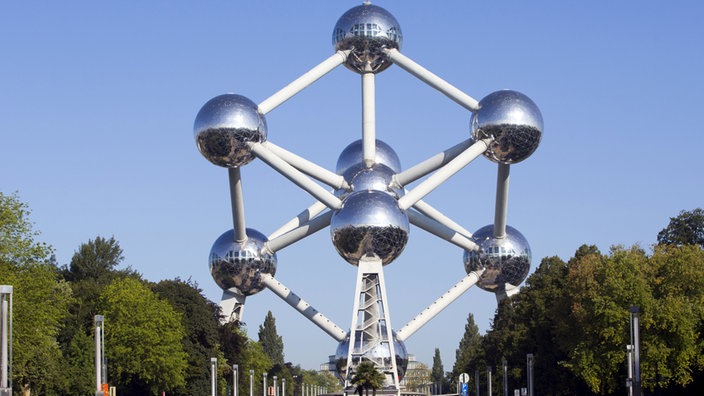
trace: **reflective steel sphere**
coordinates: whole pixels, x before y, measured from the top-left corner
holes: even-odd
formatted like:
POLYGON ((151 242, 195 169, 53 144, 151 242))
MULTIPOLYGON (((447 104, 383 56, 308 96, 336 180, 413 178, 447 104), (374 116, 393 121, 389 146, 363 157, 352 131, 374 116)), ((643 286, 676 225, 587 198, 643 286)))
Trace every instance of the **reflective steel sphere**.
MULTIPOLYGON (((343 175, 352 167, 363 164, 363 141, 360 139, 349 144, 341 153, 338 158, 336 166, 336 174, 343 175)), ((378 164, 382 164, 390 168, 393 172, 397 173, 401 172, 401 165, 399 157, 389 145, 382 141, 377 139, 375 142, 375 156, 374 161, 378 164)))
POLYGON ((493 292, 507 291, 518 287, 527 277, 530 269, 531 257, 531 252, 529 244, 522 234, 514 228, 507 226, 505 238, 493 238, 493 224, 481 228, 474 233, 473 238, 477 244, 481 247, 481 251, 465 251, 463 256, 466 273, 484 268, 486 269, 477 284, 481 289, 493 292))
MULTIPOLYGON (((335 355, 335 364, 336 368, 335 375, 344 382, 344 376, 347 369, 348 360, 349 338, 349 334, 346 339, 339 343, 335 355)), ((396 333, 392 331, 394 346, 395 358, 399 376, 399 381, 404 378, 408 363, 408 354, 404 342, 398 340, 396 333)), ((377 361, 381 358, 388 367, 391 367, 390 352, 387 344, 373 346, 365 352, 363 356, 363 360, 368 360, 377 361)), ((365 349, 366 345, 361 345, 361 336, 355 336, 355 343, 354 352, 358 353, 365 349)))
POLYGON ((216 165, 224 167, 236 167, 244 165, 250 162, 255 158, 246 142, 265 142, 267 135, 266 117, 258 111, 258 106, 248 98, 235 94, 225 94, 216 97, 207 102, 198 113, 194 125, 194 134, 198 149, 206 159, 216 165))
POLYGON ((409 229, 409 222, 407 214, 399 208, 396 199, 387 193, 380 191, 359 191, 350 194, 343 201, 343 207, 335 212, 332 217, 330 229, 333 244, 340 255, 351 264, 356 265, 362 257, 378 257, 385 266, 398 257, 405 247, 408 239, 409 229))
POLYGON ((386 69, 393 63, 383 54, 383 48, 391 48, 400 49, 402 41, 402 35, 400 26, 394 16, 384 9, 378 6, 370 4, 364 4, 352 8, 340 17, 335 26, 333 33, 333 44, 336 50, 352 50, 345 63, 346 67, 358 73, 371 72, 377 73, 386 69))
POLYGON ((471 135, 474 140, 480 140, 492 136, 496 138, 484 155, 492 161, 506 164, 517 163, 529 157, 537 148, 541 140, 543 125, 542 115, 536 104, 529 98, 520 92, 509 90, 502 90, 490 94, 479 102, 479 109, 471 116, 471 135))
POLYGON ((371 167, 367 167, 361 163, 348 169, 343 175, 345 180, 350 186, 350 191, 342 190, 338 190, 334 193, 342 199, 350 192, 363 191, 367 190, 382 191, 390 194, 396 198, 398 198, 404 194, 404 190, 393 183, 393 177, 395 173, 392 169, 382 164, 375 164, 371 167))
POLYGON ((234 242, 235 235, 232 229, 224 233, 216 240, 211 249, 210 254, 209 265, 211 274, 216 283, 224 290, 235 288, 243 295, 247 296, 255 294, 264 288, 260 281, 260 273, 275 275, 277 264, 276 254, 264 253, 263 247, 268 240, 264 235, 254 229, 246 228, 247 240, 243 243, 234 242))

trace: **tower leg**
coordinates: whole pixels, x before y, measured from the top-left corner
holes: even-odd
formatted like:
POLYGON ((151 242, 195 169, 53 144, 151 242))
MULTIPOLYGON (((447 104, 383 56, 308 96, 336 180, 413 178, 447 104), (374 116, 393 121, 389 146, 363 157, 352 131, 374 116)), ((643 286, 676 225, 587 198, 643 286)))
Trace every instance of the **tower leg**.
POLYGON ((374 363, 379 371, 385 375, 384 388, 399 393, 399 371, 396 360, 396 354, 390 318, 382 264, 381 259, 365 257, 359 261, 352 318, 346 371, 345 376, 345 387, 350 394, 354 392, 351 381, 357 366, 363 361, 370 361, 374 363))
POLYGON ((242 321, 242 316, 246 297, 240 293, 231 289, 223 291, 223 293, 220 304, 222 315, 221 322, 226 323, 234 321, 242 321))

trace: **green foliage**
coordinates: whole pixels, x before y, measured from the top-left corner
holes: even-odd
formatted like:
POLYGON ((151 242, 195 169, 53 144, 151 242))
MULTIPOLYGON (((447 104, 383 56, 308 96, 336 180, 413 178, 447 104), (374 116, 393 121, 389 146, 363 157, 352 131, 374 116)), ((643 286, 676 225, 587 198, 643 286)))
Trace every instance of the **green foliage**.
POLYGON ((36 242, 33 238, 39 235, 39 232, 33 230, 33 226, 29 219, 30 211, 27 205, 20 201, 16 193, 8 196, 0 192, 0 263, 13 263, 17 265, 29 264, 46 261, 52 252, 52 248, 44 243, 36 242))
POLYGON ((668 226, 659 232, 657 236, 658 244, 685 245, 695 245, 704 246, 704 210, 698 208, 691 211, 681 211, 678 216, 671 218, 668 226))
POLYGON ((449 379, 451 384, 456 385, 458 379, 461 373, 470 373, 470 368, 479 366, 479 360, 483 359, 482 342, 482 337, 476 324, 472 312, 468 316, 464 334, 456 351, 456 356, 452 371, 449 379))
POLYGON ((268 312, 262 325, 260 325, 258 333, 259 341, 264 351, 269 357, 270 361, 274 364, 284 365, 284 360, 283 341, 281 336, 278 335, 276 328, 275 319, 271 311, 268 312))
POLYGON ((182 343, 184 332, 182 315, 178 312, 166 301, 161 299, 140 281, 129 278, 116 280, 107 286, 99 301, 98 307, 105 316, 106 353, 110 363, 108 367, 110 381, 116 384, 123 394, 150 394, 154 395, 163 390, 177 389, 184 386, 187 362, 182 343))
POLYGON ((431 379, 433 383, 439 385, 442 391, 439 393, 444 393, 447 383, 445 376, 444 368, 442 362, 439 348, 435 348, 433 359, 433 363, 431 371, 431 379))
MULTIPOLYGON (((186 282, 177 279, 162 281, 152 287, 153 291, 161 298, 169 302, 181 315, 185 335, 182 341, 183 349, 187 357, 187 366, 185 374, 185 387, 174 389, 173 395, 206 396, 210 394, 210 373, 209 364, 211 358, 223 355, 219 349, 219 323, 218 316, 220 310, 218 306, 204 297, 201 290, 190 281, 186 282)), ((223 374, 228 372, 229 366, 222 356, 217 369, 223 370, 223 374)), ((223 375, 217 377, 223 380, 223 375)))
POLYGON ((386 377, 379 371, 374 363, 369 361, 363 361, 357 365, 354 370, 354 374, 351 380, 352 384, 365 390, 367 395, 369 394, 369 389, 372 389, 372 394, 376 395, 376 390, 382 387, 386 377))

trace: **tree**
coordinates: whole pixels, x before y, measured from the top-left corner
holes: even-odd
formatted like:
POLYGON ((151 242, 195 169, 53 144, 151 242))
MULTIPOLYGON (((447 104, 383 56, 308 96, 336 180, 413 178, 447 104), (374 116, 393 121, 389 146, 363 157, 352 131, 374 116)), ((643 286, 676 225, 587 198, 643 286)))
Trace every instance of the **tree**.
POLYGON ((50 262, 51 247, 33 240, 39 233, 35 231, 28 217, 30 212, 26 204, 22 203, 16 195, 7 196, 0 193, 0 274, 1 284, 13 285, 13 382, 18 385, 25 395, 29 395, 32 391, 45 393, 55 391, 65 385, 61 371, 62 355, 56 340, 71 299, 71 291, 67 284, 59 279, 56 269, 50 262))
POLYGON ((98 305, 105 318, 105 332, 106 354, 108 358, 108 377, 122 389, 119 393, 130 394, 147 394, 156 395, 159 391, 176 389, 185 385, 186 355, 183 349, 182 340, 184 336, 182 317, 167 301, 161 299, 140 281, 132 278, 116 279, 109 285, 101 296, 98 305))
MULTIPOLYGON (((220 309, 218 305, 206 299, 197 285, 189 281, 183 281, 178 278, 174 280, 164 280, 153 286, 153 291, 161 298, 169 302, 181 315, 185 335, 181 342, 187 357, 187 368, 185 374, 185 386, 174 390, 173 395, 189 395, 194 396, 201 395, 206 396, 210 394, 210 384, 211 376, 209 364, 211 358, 220 356, 224 357, 219 347, 219 317, 220 309)), ((227 372, 230 364, 219 364, 217 369, 227 372)), ((218 376, 223 381, 223 374, 218 376)), ((234 363, 239 360, 229 360, 234 363)))
POLYGON ((704 246, 704 210, 698 208, 691 211, 681 211, 678 216, 671 218, 668 226, 659 232, 657 236, 658 244, 685 245, 695 245, 704 246))
POLYGON ((278 335, 276 328, 275 319, 271 311, 268 312, 263 324, 259 326, 259 331, 258 333, 259 341, 265 353, 269 356, 270 360, 275 366, 277 364, 284 365, 284 347, 282 337, 278 335))
POLYGON ((469 373, 470 367, 477 367, 476 360, 482 355, 482 337, 476 324, 472 313, 469 313, 465 327, 465 331, 463 336, 456 351, 456 356, 451 375, 450 382, 452 384, 456 383, 461 373, 469 373))
POLYGON ((376 389, 381 388, 383 385, 385 380, 385 376, 377 370, 376 365, 370 361, 363 361, 357 365, 355 369, 354 375, 351 380, 351 383, 360 389, 364 389, 367 396, 369 393, 369 389, 372 389, 372 394, 376 396, 376 389))
POLYGON ((432 367, 431 372, 431 377, 432 383, 440 387, 440 393, 444 393, 444 390, 446 382, 444 370, 443 365, 441 359, 440 352, 439 348, 435 348, 432 367))

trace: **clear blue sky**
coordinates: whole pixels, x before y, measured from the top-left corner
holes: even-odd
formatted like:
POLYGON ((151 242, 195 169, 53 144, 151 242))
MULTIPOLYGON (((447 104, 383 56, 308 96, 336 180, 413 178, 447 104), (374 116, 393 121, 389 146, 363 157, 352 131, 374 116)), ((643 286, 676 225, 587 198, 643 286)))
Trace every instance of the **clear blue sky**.
MULTIPOLYGON (((219 301, 220 291, 210 277, 207 264, 209 248, 221 233, 232 227, 226 170, 208 163, 196 149, 191 131, 196 113, 208 99, 228 91, 243 94, 258 103, 333 53, 330 36, 338 17, 361 1, 299 1, 1 2, 0 11, 0 192, 17 192, 29 206, 41 240, 54 246, 59 263, 66 264, 80 244, 98 236, 115 237, 125 251, 125 263, 153 281, 178 277, 196 281, 210 300, 219 301)), ((521 91, 538 103, 545 122, 543 141, 533 156, 511 168, 508 223, 522 232, 532 245, 534 269, 543 257, 557 255, 567 260, 581 244, 595 244, 605 253, 613 244, 652 246, 658 233, 677 212, 704 206, 701 158, 704 131, 700 123, 704 109, 703 7, 699 1, 660 2, 389 1, 374 1, 394 14, 404 31, 403 53, 477 99, 504 87, 521 91)), ((270 141, 333 170, 339 153, 348 143, 361 137, 361 78, 340 67, 268 115, 270 141)), ((377 75, 377 137, 394 147, 406 168, 467 138, 470 113, 395 66, 377 75)), ((404 254, 386 268, 393 327, 398 329, 464 275, 461 250, 414 227, 404 254)), ((334 250, 327 230, 279 252, 277 278, 342 327, 349 326, 356 272, 334 250)), ((334 353, 337 343, 267 290, 248 298, 243 317, 253 339, 268 310, 272 310, 285 343, 286 359, 314 369, 334 353)), ((268 235, 314 200, 258 160, 242 168, 247 225, 268 235)), ((408 350, 429 365, 438 346, 446 371, 451 369, 468 314, 472 312, 482 332, 489 328, 496 306, 494 295, 473 288, 407 341, 408 350)), ((492 222, 497 166, 481 157, 424 199, 472 231, 492 222)))

